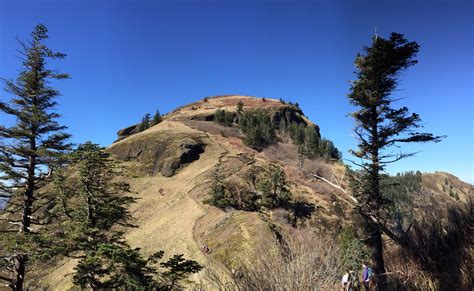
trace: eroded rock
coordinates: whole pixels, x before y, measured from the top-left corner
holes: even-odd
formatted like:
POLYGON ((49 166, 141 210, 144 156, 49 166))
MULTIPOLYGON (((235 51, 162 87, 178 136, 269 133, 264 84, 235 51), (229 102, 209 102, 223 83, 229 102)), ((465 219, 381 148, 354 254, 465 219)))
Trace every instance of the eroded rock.
POLYGON ((200 154, 204 152, 205 144, 203 141, 204 135, 198 134, 185 134, 179 133, 173 134, 169 134, 161 132, 155 132, 155 133, 132 139, 123 141, 115 144, 110 147, 110 152, 117 158, 124 161, 136 161, 140 163, 140 170, 142 174, 154 176, 160 173, 166 177, 170 177, 174 175, 177 170, 187 164, 199 159, 200 154))

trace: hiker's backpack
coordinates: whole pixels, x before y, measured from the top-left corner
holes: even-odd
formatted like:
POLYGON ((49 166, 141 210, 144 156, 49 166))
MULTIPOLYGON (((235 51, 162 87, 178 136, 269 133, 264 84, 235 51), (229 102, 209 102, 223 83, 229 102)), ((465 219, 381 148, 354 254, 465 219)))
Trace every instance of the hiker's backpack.
POLYGON ((368 267, 367 269, 368 279, 371 279, 373 275, 373 271, 372 268, 368 267))

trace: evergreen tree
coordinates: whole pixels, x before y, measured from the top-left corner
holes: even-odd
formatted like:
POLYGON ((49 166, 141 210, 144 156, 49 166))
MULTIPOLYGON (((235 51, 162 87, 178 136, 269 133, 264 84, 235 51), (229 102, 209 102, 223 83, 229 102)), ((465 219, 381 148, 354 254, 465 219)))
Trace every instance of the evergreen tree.
POLYGON ((214 120, 218 123, 224 125, 226 122, 226 114, 225 110, 219 109, 217 109, 214 115, 214 120))
POLYGON ((305 152, 307 157, 311 159, 317 157, 319 154, 319 148, 320 138, 318 133, 315 127, 313 126, 307 126, 305 130, 305 152))
POLYGON ((162 121, 162 117, 159 110, 158 109, 155 113, 151 122, 151 126, 157 125, 158 124, 162 121))
POLYGON ((70 175, 67 184, 58 184, 62 193, 68 193, 68 199, 64 207, 64 213, 71 220, 63 224, 68 235, 65 239, 69 243, 62 243, 71 247, 67 252, 79 252, 79 261, 75 269, 73 280, 75 284, 84 288, 115 288, 129 282, 139 280, 142 285, 148 284, 147 278, 151 276, 152 270, 146 268, 146 262, 142 259, 137 250, 132 249, 124 242, 122 233, 115 230, 116 225, 130 226, 129 221, 131 217, 127 207, 136 200, 132 197, 124 194, 130 191, 128 184, 114 182, 115 178, 120 175, 121 169, 99 145, 88 142, 79 146, 72 156, 74 168, 78 170, 78 176, 70 175), (133 269, 135 274, 131 275, 129 271, 133 269))
POLYGON ((10 273, 6 276, 0 275, 0 279, 8 282, 8 286, 15 290, 22 290, 28 261, 34 258, 40 251, 35 243, 43 231, 45 222, 41 216, 42 203, 44 201, 37 190, 49 181, 49 173, 61 163, 63 154, 68 151, 70 146, 67 141, 70 136, 62 131, 67 128, 56 121, 59 116, 54 110, 56 103, 55 98, 61 94, 48 84, 53 80, 67 79, 68 75, 47 68, 47 59, 59 60, 65 58, 65 54, 52 52, 44 43, 48 36, 46 27, 40 24, 36 26, 31 35, 32 40, 26 43, 21 42, 22 68, 16 81, 6 81, 6 91, 15 96, 9 103, 0 102, 0 111, 15 118, 15 123, 10 127, 0 126, 0 158, 1 188, 0 198, 8 198, 8 205, 4 211, 8 213, 9 226, 2 235, 2 241, 9 245, 2 244, 0 250, 2 258, 7 258, 12 264, 6 264, 5 269, 10 273))
MULTIPOLYGON (((124 239, 122 232, 117 230, 117 226, 133 227, 130 223, 131 216, 128 209, 131 204, 135 202, 134 198, 125 194, 129 192, 129 184, 116 182, 118 176, 122 175, 122 169, 110 156, 105 150, 98 145, 88 142, 79 146, 72 156, 73 162, 73 169, 77 169, 79 176, 72 175, 56 184, 59 193, 66 193, 67 202, 61 206, 67 220, 61 224, 66 234, 60 244, 64 245, 63 250, 66 254, 73 253, 75 257, 79 259, 73 278, 74 284, 83 288, 90 288, 94 289, 105 288, 145 289, 150 288, 167 289, 169 284, 165 280, 169 273, 161 274, 155 266, 162 257, 164 252, 159 251, 147 258, 143 258, 138 248, 131 248, 124 239)), ((183 259, 184 263, 200 267, 195 261, 183 259)), ((197 267, 190 271, 196 272, 201 270, 197 267)), ((174 273, 173 269, 166 272, 174 273)), ((186 276, 188 273, 178 275, 186 276)))
POLYGON ((421 194, 421 186, 422 178, 420 172, 409 171, 404 173, 398 173, 394 176, 383 174, 381 175, 380 184, 381 191, 386 200, 387 220, 392 222, 394 226, 394 231, 399 235, 403 235, 403 226, 405 222, 412 223, 413 221, 413 196, 421 194))
POLYGON ((90 142, 86 142, 78 147, 72 156, 73 161, 79 172, 79 180, 74 184, 75 192, 75 196, 81 200, 80 206, 75 208, 75 217, 87 228, 82 231, 85 235, 90 231, 108 233, 113 225, 129 226, 128 222, 131 218, 128 208, 136 200, 131 196, 126 196, 125 193, 129 192, 129 185, 125 183, 120 183, 113 181, 116 177, 121 175, 122 170, 116 162, 110 158, 110 154, 98 145, 90 142))
POLYGON ((305 133, 306 125, 301 123, 300 124, 292 123, 291 127, 290 125, 290 130, 292 134, 292 140, 295 145, 296 145, 298 154, 298 167, 299 171, 302 171, 304 163, 304 159, 306 155, 305 140, 306 136, 305 133))
POLYGON ((274 143, 276 141, 276 137, 275 128, 270 116, 266 111, 262 110, 253 110, 249 111, 245 111, 242 115, 239 120, 240 129, 241 129, 244 135, 244 143, 255 150, 260 151, 267 146, 274 143))
POLYGON ((271 166, 269 170, 269 176, 264 179, 259 183, 258 188, 262 195, 261 202, 262 206, 269 208, 274 208, 278 207, 283 206, 289 202, 291 198, 291 192, 289 191, 285 173, 280 167, 276 166, 271 166))
POLYGON ((369 254, 366 247, 361 240, 358 235, 355 228, 351 225, 347 225, 342 227, 337 237, 337 240, 342 253, 341 258, 341 262, 345 270, 358 270, 362 264, 364 264, 370 259, 369 254))
POLYGON ((342 155, 339 150, 335 147, 332 141, 323 138, 320 142, 319 153, 320 151, 321 156, 327 160, 333 159, 337 160, 341 160, 342 155))
POLYGON ((183 288, 179 284, 179 282, 186 278, 190 274, 199 272, 203 267, 196 262, 191 260, 184 259, 182 254, 178 255, 175 255, 166 262, 160 263, 161 267, 169 269, 163 273, 163 279, 165 288, 162 289, 166 290, 174 290, 183 288))
POLYGON ((142 119, 142 120, 138 127, 138 131, 140 132, 145 130, 149 128, 150 126, 150 121, 151 117, 149 113, 147 113, 142 119))
POLYGON ((211 198, 205 201, 205 203, 208 203, 216 207, 223 208, 230 206, 233 206, 233 200, 227 195, 226 190, 224 183, 224 178, 221 174, 221 169, 218 165, 213 172, 212 181, 211 191, 210 192, 211 198))
POLYGON ((386 150, 400 143, 439 141, 441 137, 436 137, 429 133, 419 133, 415 129, 420 127, 420 116, 415 113, 410 114, 407 107, 394 108, 395 99, 390 96, 397 87, 400 72, 417 63, 415 57, 419 49, 417 42, 408 42, 402 34, 392 33, 389 39, 375 36, 371 46, 364 49, 365 54, 357 56, 355 61, 357 80, 352 83, 349 98, 351 104, 357 107, 357 111, 352 113, 356 126, 354 130, 358 143, 358 149, 351 153, 364 162, 359 164, 362 169, 359 185, 353 189, 360 201, 365 201, 358 206, 358 212, 363 219, 368 239, 374 271, 382 276, 376 276, 382 289, 385 285, 385 268, 383 256, 382 232, 386 234, 397 242, 403 245, 407 241, 398 236, 382 223, 385 217, 387 203, 380 186, 381 174, 385 168, 386 164, 398 161, 413 154, 401 153, 397 155, 392 154, 386 150))

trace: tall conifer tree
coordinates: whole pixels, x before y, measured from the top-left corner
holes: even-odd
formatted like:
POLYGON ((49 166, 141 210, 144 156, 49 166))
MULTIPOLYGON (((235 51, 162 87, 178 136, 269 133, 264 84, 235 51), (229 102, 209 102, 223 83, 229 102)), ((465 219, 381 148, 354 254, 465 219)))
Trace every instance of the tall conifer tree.
POLYGON ((418 114, 409 112, 407 107, 396 108, 392 94, 397 87, 400 73, 418 62, 415 58, 420 46, 415 42, 408 42, 402 34, 392 33, 388 39, 375 36, 372 41, 372 46, 364 48, 365 54, 359 54, 355 61, 357 80, 353 81, 348 97, 350 101, 357 109, 352 115, 355 122, 354 132, 358 142, 358 149, 351 153, 363 162, 356 164, 362 168, 358 186, 353 189, 359 201, 357 209, 363 220, 368 238, 373 266, 378 278, 379 288, 384 288, 385 282, 385 270, 383 252, 382 232, 386 234, 396 242, 403 245, 406 241, 392 230, 391 226, 386 223, 388 201, 381 188, 380 179, 387 164, 392 163, 412 155, 411 153, 395 153, 389 150, 400 143, 437 142, 441 138, 428 133, 421 133, 416 130, 421 127, 421 120, 418 114))
POLYGON ((54 110, 56 104, 55 98, 61 94, 49 85, 51 80, 67 79, 69 75, 59 73, 46 67, 48 59, 63 59, 65 54, 52 52, 44 43, 48 36, 46 27, 40 24, 36 26, 31 35, 31 40, 26 43, 20 42, 21 47, 19 51, 22 62, 22 69, 15 81, 5 80, 6 90, 14 96, 9 103, 0 102, 0 111, 15 118, 12 126, 0 125, 0 185, 1 189, 0 197, 8 199, 7 206, 2 215, 3 219, 8 220, 8 226, 4 228, 2 246, 0 250, 2 258, 7 260, 4 265, 7 274, 0 277, 14 290, 23 290, 28 260, 34 257, 36 249, 33 245, 34 237, 41 234, 43 222, 40 213, 42 198, 37 190, 48 181, 51 172, 61 159, 64 152, 69 150, 70 146, 67 141, 70 136, 62 131, 67 127, 60 125, 57 121, 58 115, 54 110))

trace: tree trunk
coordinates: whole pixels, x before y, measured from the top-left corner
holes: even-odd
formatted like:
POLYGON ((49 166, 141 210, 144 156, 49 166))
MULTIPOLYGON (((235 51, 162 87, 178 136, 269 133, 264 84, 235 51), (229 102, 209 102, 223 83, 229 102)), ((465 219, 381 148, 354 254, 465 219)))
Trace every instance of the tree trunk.
MULTIPOLYGON (((31 220, 33 203, 34 199, 35 181, 36 157, 30 154, 28 167, 27 172, 27 182, 26 187, 23 198, 23 210, 22 215, 21 226, 19 232, 20 236, 29 234, 31 230, 31 220)), ((14 278, 12 284, 12 290, 23 290, 24 281, 26 268, 26 263, 28 259, 26 254, 17 254, 14 259, 14 278)), ((33 137, 30 142, 30 149, 34 151, 36 150, 36 141, 33 137)))
MULTIPOLYGON (((380 188, 380 169, 379 144, 378 119, 377 106, 373 106, 371 109, 372 120, 371 127, 371 137, 372 141, 371 156, 370 181, 370 196, 371 201, 370 203, 373 210, 377 211, 383 204, 380 188)), ((370 243, 371 258, 377 284, 377 290, 385 290, 386 288, 385 268, 384 264, 383 253, 382 230, 377 224, 370 220, 366 220, 366 224, 368 227, 368 231, 370 243)))
POLYGON ((14 276, 13 280, 11 284, 11 289, 14 291, 21 291, 23 290, 24 280, 25 270, 26 260, 26 256, 20 254, 15 256, 14 261, 15 262, 14 269, 14 276))
POLYGON ((375 274, 375 278, 377 283, 377 290, 386 290, 386 280, 385 273, 386 273, 384 264, 383 251, 382 231, 380 229, 377 225, 371 222, 366 222, 368 223, 368 227, 370 243, 370 249, 372 265, 375 274))

